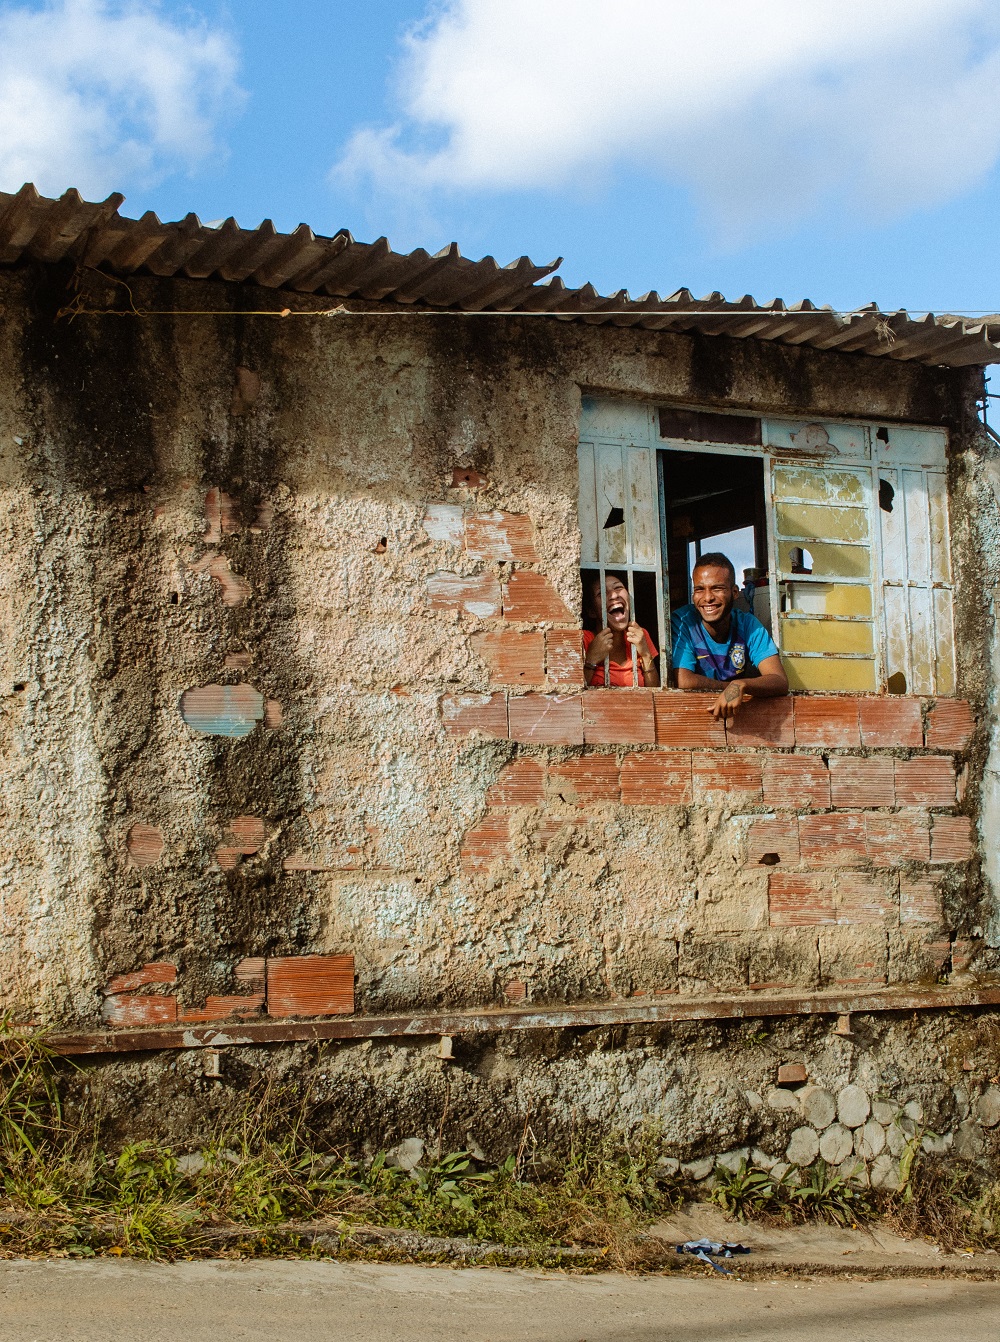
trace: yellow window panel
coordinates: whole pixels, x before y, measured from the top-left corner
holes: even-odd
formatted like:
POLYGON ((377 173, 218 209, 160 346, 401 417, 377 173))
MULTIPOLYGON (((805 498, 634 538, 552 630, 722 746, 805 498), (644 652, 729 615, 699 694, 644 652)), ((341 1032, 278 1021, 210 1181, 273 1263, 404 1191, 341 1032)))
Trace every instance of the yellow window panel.
POLYGON ((866 623, 835 620, 814 620, 791 618, 783 618, 781 626, 781 636, 782 650, 788 653, 815 652, 834 654, 871 654, 873 650, 872 626, 866 623))
POLYGON ((875 690, 875 670, 873 660, 850 660, 827 657, 808 658, 783 656, 782 661, 792 690, 843 692, 862 692, 875 690))
POLYGON ((870 483, 870 477, 852 471, 836 470, 805 469, 777 466, 774 472, 774 494, 777 499, 794 499, 825 504, 864 504, 868 498, 866 490, 870 483))
POLYGON ((792 581, 786 584, 789 600, 788 610, 809 614, 820 615, 872 617, 872 593, 869 587, 818 582, 792 581))
POLYGON ((777 529, 780 536, 814 538, 834 541, 865 542, 869 539, 868 517, 867 510, 860 507, 843 507, 796 503, 778 502, 776 506, 777 529))
MULTIPOLYGON (((869 551, 867 547, 814 542, 805 547, 812 557, 814 574, 823 577, 855 577, 868 579, 870 575, 869 551)), ((792 561, 791 550, 804 548, 790 541, 778 541, 779 569, 782 576, 795 577, 791 572, 792 561)))

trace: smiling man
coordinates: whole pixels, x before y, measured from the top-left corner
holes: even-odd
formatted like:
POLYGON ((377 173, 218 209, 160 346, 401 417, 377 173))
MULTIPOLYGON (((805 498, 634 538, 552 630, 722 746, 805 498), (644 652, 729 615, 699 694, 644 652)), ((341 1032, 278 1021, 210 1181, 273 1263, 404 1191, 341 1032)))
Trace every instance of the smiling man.
POLYGON ((678 689, 715 691, 718 695, 708 711, 717 719, 732 720, 743 701, 757 697, 776 697, 788 693, 788 683, 777 649, 766 628, 751 614, 733 608, 738 592, 733 564, 724 554, 712 552, 700 556, 692 575, 692 604, 680 608, 672 614, 672 664, 675 669, 678 689), (721 681, 726 687, 718 692, 721 681))

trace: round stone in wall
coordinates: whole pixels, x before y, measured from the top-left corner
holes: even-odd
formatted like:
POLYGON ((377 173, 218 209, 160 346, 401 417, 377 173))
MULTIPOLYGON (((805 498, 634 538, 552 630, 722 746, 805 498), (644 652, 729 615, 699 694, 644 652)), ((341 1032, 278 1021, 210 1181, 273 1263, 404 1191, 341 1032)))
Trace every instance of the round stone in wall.
POLYGON ((819 1142, 819 1153, 823 1160, 830 1166, 839 1165, 849 1157, 853 1150, 853 1135, 851 1130, 838 1123, 834 1123, 823 1132, 819 1142))
POLYGON ((923 1118, 923 1108, 919 1101, 911 1100, 904 1105, 903 1110, 905 1117, 911 1120, 915 1123, 920 1123, 923 1118))
POLYGON ((886 1146, 889 1154, 897 1158, 901 1156, 906 1148, 909 1139, 898 1122, 894 1122, 886 1129, 886 1146))
POLYGON ((855 1131, 855 1151, 862 1159, 872 1160, 881 1154, 886 1144, 886 1136, 885 1129, 874 1119, 870 1119, 855 1131))
POLYGON ((805 1088, 799 1092, 798 1097, 805 1120, 818 1130, 826 1129, 836 1118, 836 1101, 832 1093, 821 1087, 814 1086, 805 1088))
POLYGON ((871 1106, 868 1094, 861 1088, 855 1085, 848 1085, 839 1092, 837 1104, 837 1115, 841 1123, 845 1126, 853 1129, 859 1127, 866 1122, 871 1111, 871 1106))
POLYGON ((798 1166, 807 1166, 815 1159, 819 1152, 819 1138, 814 1128, 802 1126, 798 1128, 792 1133, 786 1153, 787 1159, 791 1164, 798 1166))
POLYGON ((765 1098, 768 1106, 772 1109, 778 1111, 799 1111, 800 1107, 798 1098, 794 1092, 774 1086, 767 1094, 765 1098))
POLYGON ((981 1124, 986 1127, 991 1128, 1000 1124, 1000 1089, 992 1085, 981 1095, 976 1103, 976 1114, 981 1124))
POLYGON ((893 1191, 898 1190, 901 1185, 899 1165, 888 1153, 883 1152, 872 1163, 870 1173, 872 1187, 893 1191))
POLYGON ((982 1154, 985 1147, 985 1143, 979 1126, 972 1118, 960 1123, 954 1134, 953 1151, 955 1155, 961 1159, 973 1160, 982 1154))
POLYGON ((841 1178, 855 1187, 869 1187, 869 1174, 866 1164, 853 1154, 842 1162, 837 1171, 841 1178))
POLYGON ((875 1099, 872 1104, 872 1117, 883 1126, 887 1127, 896 1118, 898 1110, 896 1106, 885 1101, 875 1099))

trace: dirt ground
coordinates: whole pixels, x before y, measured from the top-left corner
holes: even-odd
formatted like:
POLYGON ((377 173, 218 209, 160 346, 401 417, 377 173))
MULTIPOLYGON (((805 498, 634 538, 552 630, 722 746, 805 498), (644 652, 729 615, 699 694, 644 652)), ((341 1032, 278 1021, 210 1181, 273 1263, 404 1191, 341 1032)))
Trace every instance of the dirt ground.
POLYGON ((0 1264, 0 1334, 6 1342, 172 1342, 362 1342, 596 1342, 800 1342, 952 1342, 995 1342, 1000 1330, 1000 1283, 916 1278, 861 1283, 846 1278, 755 1281, 661 1275, 641 1278, 607 1274, 574 1277, 529 1271, 307 1262, 193 1262, 169 1265, 101 1262, 17 1261, 0 1264))

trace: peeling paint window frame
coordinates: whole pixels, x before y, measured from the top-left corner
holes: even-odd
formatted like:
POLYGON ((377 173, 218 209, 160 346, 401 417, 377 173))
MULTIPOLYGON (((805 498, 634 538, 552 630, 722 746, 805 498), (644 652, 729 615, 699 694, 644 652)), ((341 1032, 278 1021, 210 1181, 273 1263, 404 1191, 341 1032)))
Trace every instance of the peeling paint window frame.
MULTIPOLYGON (((940 427, 831 420, 811 422, 761 415, 761 446, 660 436, 659 405, 584 395, 580 431, 582 568, 623 569, 630 574, 649 570, 648 564, 634 565, 631 538, 627 537, 626 562, 608 562, 599 519, 600 501, 588 504, 596 459, 620 452, 623 480, 630 476, 629 453, 654 451, 656 495, 647 505, 655 514, 657 605, 661 652, 668 666, 670 616, 666 564, 663 470, 672 450, 749 457, 763 461, 771 611, 782 658, 803 690, 836 690, 838 675, 831 663, 842 663, 840 679, 855 680, 844 691, 889 693, 888 681, 904 677, 906 695, 954 695, 956 691, 952 578, 946 471, 948 434, 940 427), (795 573, 778 567, 783 547, 793 543, 811 551, 823 546, 849 553, 849 546, 867 553, 868 574, 795 573), (824 473, 837 470, 846 481, 851 475, 863 482, 861 501, 817 498, 822 489, 801 490, 802 499, 781 492, 782 474, 797 471, 822 483, 824 473), (793 624, 817 626, 826 621, 859 628, 856 635, 845 630, 842 650, 787 649, 793 624), (816 613, 822 589, 864 587, 871 595, 871 613, 816 613), (794 533, 779 518, 793 517, 797 507, 799 517, 815 517, 816 509, 831 509, 828 526, 815 527, 816 534, 794 533), (857 537, 829 539, 853 508, 866 519, 857 537), (881 479, 892 484, 898 515, 887 514, 879 505, 881 479), (849 650, 864 643, 861 625, 871 629, 869 650, 849 650), (808 596, 807 609, 795 609, 796 590, 808 596)), ((698 406, 678 406, 708 423, 725 412, 698 406)))

